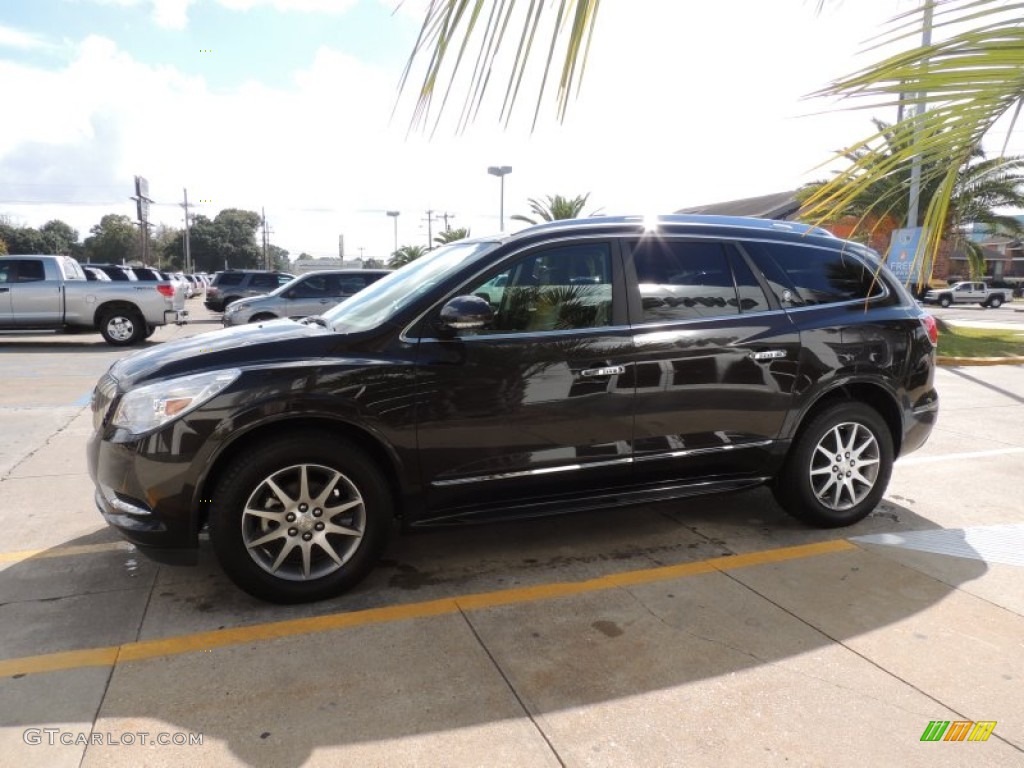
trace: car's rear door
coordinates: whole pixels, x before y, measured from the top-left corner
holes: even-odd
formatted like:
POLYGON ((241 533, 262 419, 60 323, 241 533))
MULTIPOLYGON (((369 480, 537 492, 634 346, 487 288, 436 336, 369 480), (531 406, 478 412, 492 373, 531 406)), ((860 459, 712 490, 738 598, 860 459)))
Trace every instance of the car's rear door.
POLYGON ((801 339, 785 312, 768 296, 749 260, 735 243, 714 238, 677 238, 651 235, 625 243, 625 268, 631 291, 630 313, 634 354, 630 385, 636 385, 634 445, 635 479, 639 482, 759 475, 771 464, 774 447, 792 403, 801 339))
POLYGON ((59 324, 63 318, 62 276, 57 273, 58 265, 57 261, 46 261, 39 259, 13 259, 14 282, 10 284, 11 309, 14 325, 28 327, 48 326, 59 324))
POLYGON ((539 497, 594 495, 630 481, 633 385, 622 382, 632 347, 625 309, 621 264, 614 241, 604 238, 550 244, 524 251, 459 288, 454 295, 475 295, 484 284, 504 274, 505 286, 491 327, 442 339, 434 330, 440 304, 420 325, 417 359, 418 413, 418 450, 432 514, 449 515, 529 503, 539 497))

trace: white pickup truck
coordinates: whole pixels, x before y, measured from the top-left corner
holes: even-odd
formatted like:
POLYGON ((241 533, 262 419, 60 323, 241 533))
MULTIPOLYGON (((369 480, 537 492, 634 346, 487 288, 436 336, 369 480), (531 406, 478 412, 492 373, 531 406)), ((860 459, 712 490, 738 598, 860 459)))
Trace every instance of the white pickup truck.
POLYGON ((88 281, 82 267, 71 257, 46 255, 0 256, 0 330, 53 330, 72 332, 89 330, 98 331, 110 345, 125 346, 139 343, 152 334, 156 327, 171 322, 183 325, 187 311, 175 307, 174 286, 169 282, 88 281))
POLYGON ((928 291, 923 298, 923 302, 938 304, 943 307, 948 307, 953 304, 976 303, 987 307, 996 308, 1012 300, 1012 291, 1004 289, 989 288, 984 282, 956 282, 948 288, 928 291))

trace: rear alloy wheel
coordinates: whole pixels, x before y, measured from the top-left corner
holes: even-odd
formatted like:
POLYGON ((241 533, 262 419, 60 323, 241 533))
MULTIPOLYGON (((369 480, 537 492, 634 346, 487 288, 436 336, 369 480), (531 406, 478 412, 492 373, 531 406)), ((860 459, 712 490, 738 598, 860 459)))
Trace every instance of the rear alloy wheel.
POLYGON ((134 310, 116 310, 106 312, 101 318, 99 324, 100 333, 106 342, 114 346, 127 346, 139 343, 146 338, 147 326, 140 314, 134 310))
POLYGON ((886 424, 875 410, 861 403, 844 403, 832 407, 815 417, 799 434, 780 474, 773 485, 775 496, 788 513, 812 525, 828 528, 850 525, 866 517, 881 500, 890 478, 893 460, 892 437, 886 424))
POLYGON ((360 453, 359 447, 318 432, 303 432, 257 446, 229 465, 212 496, 210 530, 212 545, 225 572, 241 588, 255 597, 277 603, 298 603, 330 598, 353 586, 371 570, 384 546, 393 515, 390 494, 380 470, 360 453))

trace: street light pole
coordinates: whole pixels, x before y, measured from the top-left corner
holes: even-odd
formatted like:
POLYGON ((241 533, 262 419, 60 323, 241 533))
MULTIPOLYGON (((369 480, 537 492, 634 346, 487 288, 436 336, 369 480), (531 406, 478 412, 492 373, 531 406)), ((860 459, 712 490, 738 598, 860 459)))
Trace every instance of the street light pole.
POLYGON ((394 248, 393 253, 398 251, 397 221, 401 211, 393 210, 386 211, 387 216, 392 217, 394 224, 394 248))
POLYGON ((504 177, 513 170, 510 166, 491 166, 487 168, 489 174, 499 177, 500 181, 500 230, 503 232, 505 228, 504 225, 504 177))

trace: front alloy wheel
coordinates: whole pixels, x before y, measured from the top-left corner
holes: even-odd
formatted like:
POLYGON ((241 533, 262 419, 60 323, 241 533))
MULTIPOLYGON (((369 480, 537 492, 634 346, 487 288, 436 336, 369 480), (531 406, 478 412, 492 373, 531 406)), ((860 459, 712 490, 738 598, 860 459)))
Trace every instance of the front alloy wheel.
POLYGON ((246 447, 223 470, 211 496, 209 525, 211 542, 222 567, 235 584, 253 596, 273 602, 296 603, 331 598, 354 585, 372 569, 386 541, 393 518, 391 494, 380 469, 356 445, 321 431, 304 430, 246 447))
POLYGON ((888 426, 877 411, 859 401, 834 404, 814 416, 798 433, 781 471, 772 484, 775 497, 787 512, 811 525, 828 528, 850 525, 866 517, 879 503, 888 484, 894 459, 893 439, 888 426))
POLYGON ((366 527, 365 501, 352 481, 335 469, 315 464, 301 464, 278 470, 260 482, 247 501, 242 513, 241 534, 246 549, 258 566, 273 576, 290 581, 310 581, 328 576, 344 566, 360 546, 366 527))

